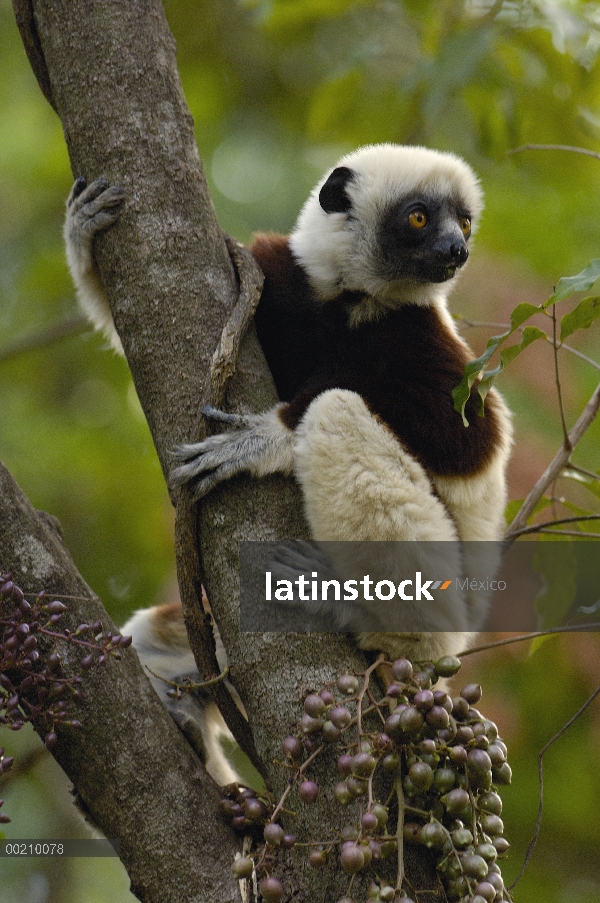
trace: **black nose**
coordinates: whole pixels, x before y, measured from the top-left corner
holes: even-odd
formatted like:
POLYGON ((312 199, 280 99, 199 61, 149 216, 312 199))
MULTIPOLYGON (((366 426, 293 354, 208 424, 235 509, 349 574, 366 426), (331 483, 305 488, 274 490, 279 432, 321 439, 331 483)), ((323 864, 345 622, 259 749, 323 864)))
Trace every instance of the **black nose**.
POLYGON ((468 257, 468 249, 464 243, 456 242, 451 245, 449 251, 451 260, 458 267, 463 266, 468 257))

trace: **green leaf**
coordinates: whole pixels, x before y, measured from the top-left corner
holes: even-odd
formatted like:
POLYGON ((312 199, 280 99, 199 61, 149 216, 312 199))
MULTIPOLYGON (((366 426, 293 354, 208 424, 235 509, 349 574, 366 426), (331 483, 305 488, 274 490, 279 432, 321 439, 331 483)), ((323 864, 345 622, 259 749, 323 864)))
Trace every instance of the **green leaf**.
POLYGON ((570 297, 573 293, 587 291, 595 282, 600 276, 600 258, 596 258, 590 262, 587 267, 578 274, 571 277, 564 277, 560 279, 552 295, 543 305, 544 308, 570 297))
MULTIPOLYGON (((579 516, 588 516, 595 513, 590 510, 577 505, 574 503, 566 499, 561 500, 563 507, 564 507, 574 515, 579 516)), ((576 524, 574 529, 586 529, 585 527, 581 527, 576 524)))
MULTIPOLYGON (((547 339, 546 333, 534 326, 528 326, 523 329, 521 342, 510 346, 502 350, 498 366, 493 370, 485 373, 477 388, 479 394, 483 403, 496 378, 506 367, 510 363, 524 350, 535 341, 541 338, 547 339)), ((519 307, 523 307, 527 305, 519 305, 519 307)))
POLYGON ((600 475, 594 479, 594 478, 585 474, 581 474, 580 472, 567 469, 563 471, 562 476, 575 481, 582 483, 588 491, 598 498, 600 498, 600 475))
POLYGON ((552 634, 548 635, 540 636, 534 638, 531 643, 528 654, 530 657, 534 655, 543 644, 553 638, 552 634))
MULTIPOLYGON (((482 355, 468 363, 465 367, 461 381, 452 393, 455 410, 461 414, 465 426, 469 425, 465 412, 465 407, 469 399, 472 387, 490 358, 505 340, 511 335, 528 319, 535 314, 541 312, 543 307, 524 302, 512 310, 510 321, 512 327, 504 333, 490 338, 482 355)), ((477 389, 482 403, 477 411, 483 416, 483 405, 485 398, 497 375, 502 372, 506 365, 532 342, 539 338, 548 337, 536 327, 524 327, 522 342, 502 352, 500 362, 497 368, 485 374, 477 389)))
POLYGON ((461 414, 464 426, 470 425, 465 415, 465 407, 470 395, 471 389, 487 362, 505 338, 509 337, 511 330, 503 334, 491 337, 488 341, 486 348, 482 355, 478 358, 468 362, 465 366, 461 381, 452 392, 455 410, 461 414))
POLYGON ((560 338, 561 342, 578 329, 584 329, 589 328, 594 321, 600 316, 600 296, 592 296, 583 299, 571 312, 562 317, 561 321, 560 338))
MULTIPOLYGON (((512 311, 510 319, 511 325, 511 332, 515 331, 520 325, 536 313, 538 313, 542 310, 542 306, 535 305, 525 302, 520 304, 512 311)), ((511 335, 508 332, 506 336, 511 335)))
MULTIPOLYGON (((517 499, 508 503, 505 510, 505 520, 507 525, 511 524, 521 508, 524 502, 524 499, 517 499)), ((530 524, 534 516, 552 505, 553 501, 546 497, 542 497, 536 504, 526 524, 530 524)))
POLYGON ((329 18, 339 16, 356 6, 361 5, 360 0, 303 0, 303 2, 292 1, 264 4, 246 1, 245 5, 250 7, 263 6, 263 23, 271 31, 294 29, 294 30, 313 25, 329 18))

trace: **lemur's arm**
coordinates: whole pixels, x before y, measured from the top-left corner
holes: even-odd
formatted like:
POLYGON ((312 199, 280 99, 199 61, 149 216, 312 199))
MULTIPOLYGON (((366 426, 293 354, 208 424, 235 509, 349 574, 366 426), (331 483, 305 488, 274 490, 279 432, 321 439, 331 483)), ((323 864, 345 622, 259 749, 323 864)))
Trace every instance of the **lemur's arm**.
POLYGON ((124 189, 118 185, 109 187, 106 178, 100 178, 88 186, 85 177, 79 177, 75 182, 69 195, 64 230, 67 261, 75 286, 80 305, 95 327, 104 333, 114 350, 123 355, 122 345, 113 323, 111 312, 103 285, 94 260, 92 246, 94 236, 113 225, 118 218, 125 195, 124 189))
MULTIPOLYGON (((281 404, 263 413, 246 415, 226 414, 210 407, 204 409, 204 417, 233 426, 233 431, 209 437, 201 443, 180 446, 175 453, 176 466, 172 474, 172 482, 176 485, 187 483, 197 497, 203 496, 220 482, 244 471, 258 477, 275 472, 292 473, 294 432, 287 428, 279 416, 281 404)), ((109 186, 106 178, 100 178, 88 186, 85 178, 81 177, 75 181, 68 199, 64 231, 67 259, 81 307, 96 328, 102 330, 115 350, 122 355, 122 345, 113 323, 111 311, 93 256, 93 239, 96 234, 112 226, 118 218, 125 194, 124 189, 118 186, 109 186)))
POLYGON ((187 484, 196 499, 204 496, 219 483, 241 472, 247 472, 256 477, 278 472, 289 474, 294 470, 293 450, 295 439, 294 432, 287 427, 279 416, 283 405, 279 404, 269 410, 259 414, 238 415, 225 413, 209 406, 202 410, 206 418, 233 426, 233 431, 212 436, 199 443, 183 445, 175 450, 174 456, 178 466, 171 472, 171 482, 175 485, 187 484))

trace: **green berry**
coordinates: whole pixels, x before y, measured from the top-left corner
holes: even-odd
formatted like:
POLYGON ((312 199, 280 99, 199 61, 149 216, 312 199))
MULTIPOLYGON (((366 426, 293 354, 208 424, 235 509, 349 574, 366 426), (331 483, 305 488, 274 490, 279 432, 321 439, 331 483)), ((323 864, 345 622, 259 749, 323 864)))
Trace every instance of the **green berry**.
POLYGON ((440 677, 451 677, 455 675, 461 667, 461 660, 455 656, 448 655, 441 658, 433 664, 437 673, 440 677))
POLYGON ((409 777, 413 785, 420 791, 428 791, 434 780, 434 773, 431 767, 427 764, 423 762, 416 762, 409 770, 409 777))
POLYGON ((252 874, 254 868, 252 859, 248 857, 240 857, 233 862, 232 871, 235 877, 239 879, 249 878, 252 874))
POLYGON ((465 854, 461 854, 461 862, 465 875, 482 880, 488 875, 488 866, 486 860, 479 855, 472 853, 467 853, 465 854))
POLYGON ((502 812, 502 801, 500 797, 497 793, 490 791, 490 792, 483 794, 478 797, 477 804, 478 808, 485 812, 500 816, 502 812))
POLYGON ((446 833, 440 824, 433 822, 424 824, 419 833, 419 841, 428 848, 431 849, 435 848, 440 849, 442 848, 446 839, 446 833))

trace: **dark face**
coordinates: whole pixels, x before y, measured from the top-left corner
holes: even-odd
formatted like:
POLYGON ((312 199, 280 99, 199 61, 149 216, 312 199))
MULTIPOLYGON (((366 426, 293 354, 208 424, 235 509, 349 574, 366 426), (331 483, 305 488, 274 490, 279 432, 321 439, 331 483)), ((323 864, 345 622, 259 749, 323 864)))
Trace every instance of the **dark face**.
POLYGON ((457 269, 464 265, 468 257, 468 242, 471 232, 470 212, 458 203, 447 199, 442 200, 424 196, 413 196, 391 207, 380 226, 379 251, 382 277, 390 281, 408 280, 423 283, 436 283, 443 282, 453 277, 457 269))

